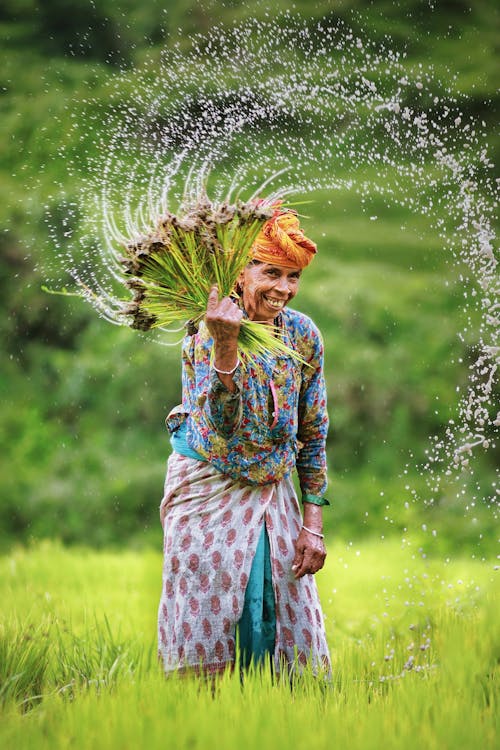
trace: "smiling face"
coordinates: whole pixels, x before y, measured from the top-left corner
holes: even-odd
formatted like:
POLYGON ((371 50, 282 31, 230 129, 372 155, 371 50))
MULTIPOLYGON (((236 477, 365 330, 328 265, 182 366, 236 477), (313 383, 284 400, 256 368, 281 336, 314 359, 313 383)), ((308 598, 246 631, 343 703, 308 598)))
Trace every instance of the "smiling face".
POLYGON ((243 304, 250 320, 272 323, 277 315, 296 294, 299 287, 301 269, 295 266, 283 266, 254 261, 245 268, 240 277, 239 282, 242 292, 243 304))

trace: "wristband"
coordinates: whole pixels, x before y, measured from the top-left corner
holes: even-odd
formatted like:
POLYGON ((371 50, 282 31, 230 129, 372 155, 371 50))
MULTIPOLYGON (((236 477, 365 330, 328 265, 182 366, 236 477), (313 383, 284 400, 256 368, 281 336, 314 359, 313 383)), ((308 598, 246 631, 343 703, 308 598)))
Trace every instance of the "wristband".
POLYGON ((229 375, 233 374, 236 370, 240 363, 240 361, 238 357, 235 365, 231 370, 227 371, 222 370, 216 367, 215 364, 212 365, 214 370, 218 373, 220 374, 229 375))
POLYGON ((325 498, 321 496, 309 494, 310 493, 302 493, 302 503, 310 503, 319 506, 329 506, 330 502, 325 498))
POLYGON ((301 528, 312 534, 322 539, 324 538, 324 534, 319 532, 314 531, 304 525, 301 528))

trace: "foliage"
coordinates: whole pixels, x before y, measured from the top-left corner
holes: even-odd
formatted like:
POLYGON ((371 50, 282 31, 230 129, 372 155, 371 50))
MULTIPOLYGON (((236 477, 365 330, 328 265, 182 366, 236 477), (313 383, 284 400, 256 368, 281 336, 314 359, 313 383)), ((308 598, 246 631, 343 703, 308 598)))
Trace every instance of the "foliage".
MULTIPOLYGON (((0 11, 0 35, 3 51, 0 135, 4 146, 0 162, 0 280, 0 337, 4 358, 0 381, 4 396, 0 423, 2 487, 0 511, 3 542, 55 535, 72 544, 81 540, 101 546, 111 543, 158 541, 155 533, 165 460, 170 450, 162 419, 179 400, 179 351, 154 345, 94 318, 94 313, 79 301, 46 296, 41 289, 54 266, 53 249, 44 220, 46 203, 65 218, 77 188, 67 164, 61 164, 60 147, 85 173, 85 164, 97 147, 90 134, 81 141, 73 122, 87 116, 98 120, 110 105, 127 105, 133 91, 133 76, 123 78, 119 93, 112 85, 117 69, 159 54, 160 43, 189 45, 176 29, 200 33, 210 28, 214 18, 222 23, 243 20, 250 12, 264 18, 265 8, 258 3, 249 11, 244 3, 203 4, 188 0, 166 4, 79 0, 61 24, 60 1, 7 0, 0 11)), ((442 539, 449 524, 449 545, 474 547, 480 535, 491 538, 493 526, 484 498, 498 460, 492 447, 474 476, 470 476, 466 499, 457 497, 450 484, 434 507, 408 501, 407 484, 426 492, 415 468, 424 457, 430 435, 441 435, 454 412, 455 388, 466 382, 474 337, 460 341, 455 334, 462 324, 463 270, 448 263, 437 237, 421 216, 382 205, 376 195, 368 206, 346 190, 333 195, 313 194, 306 229, 319 245, 318 259, 304 275, 296 305, 312 316, 324 333, 332 424, 328 447, 333 507, 327 522, 350 538, 390 527, 443 527, 442 539)), ((495 99, 493 3, 482 0, 470 8, 458 1, 440 9, 414 2, 374 4, 345 0, 332 11, 330 2, 297 3, 298 9, 311 15, 311 24, 328 11, 358 28, 365 26, 380 43, 389 32, 395 45, 408 50, 404 63, 410 72, 425 60, 445 79, 452 60, 461 107, 490 124, 495 99)))

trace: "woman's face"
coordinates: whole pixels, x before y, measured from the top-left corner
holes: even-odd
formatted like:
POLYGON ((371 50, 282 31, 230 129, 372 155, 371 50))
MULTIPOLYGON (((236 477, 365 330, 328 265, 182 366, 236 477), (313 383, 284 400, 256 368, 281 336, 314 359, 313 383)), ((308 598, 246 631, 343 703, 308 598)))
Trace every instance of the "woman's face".
POLYGON ((293 266, 286 267, 255 261, 245 268, 239 280, 242 291, 243 304, 250 320, 272 323, 277 315, 296 294, 298 290, 301 272, 300 268, 293 266))

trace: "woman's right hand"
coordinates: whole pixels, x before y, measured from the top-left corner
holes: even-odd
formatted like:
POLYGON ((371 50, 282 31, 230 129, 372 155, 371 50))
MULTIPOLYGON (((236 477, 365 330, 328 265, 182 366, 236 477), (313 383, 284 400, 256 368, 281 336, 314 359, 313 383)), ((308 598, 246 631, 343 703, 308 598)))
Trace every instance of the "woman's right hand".
MULTIPOLYGON (((214 341, 214 364, 217 369, 228 372, 234 369, 238 359, 238 339, 243 312, 228 296, 219 301, 219 293, 217 285, 213 285, 210 291, 207 304, 206 321, 207 327, 214 341)), ((221 381, 232 390, 231 386, 233 383, 231 375, 219 374, 221 381)))

